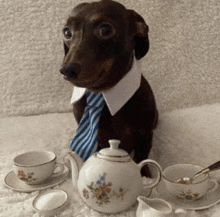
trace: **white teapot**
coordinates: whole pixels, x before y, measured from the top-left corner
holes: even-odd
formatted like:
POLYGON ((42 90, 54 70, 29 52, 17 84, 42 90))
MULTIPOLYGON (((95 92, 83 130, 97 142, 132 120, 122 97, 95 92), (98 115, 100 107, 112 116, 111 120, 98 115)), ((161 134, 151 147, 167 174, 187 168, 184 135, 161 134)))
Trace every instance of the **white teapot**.
POLYGON ((156 162, 150 159, 144 160, 137 164, 133 161, 126 151, 118 148, 120 141, 118 140, 109 140, 110 148, 101 149, 99 152, 94 154, 84 163, 80 157, 74 152, 68 153, 67 157, 70 161, 71 165, 73 186, 77 188, 81 197, 86 204, 95 210, 105 213, 115 213, 123 211, 135 204, 138 196, 142 194, 143 186, 142 177, 140 171, 144 165, 153 165, 156 169, 156 178, 151 180, 151 182, 144 187, 151 188, 157 185, 161 179, 162 170, 160 165, 156 162))

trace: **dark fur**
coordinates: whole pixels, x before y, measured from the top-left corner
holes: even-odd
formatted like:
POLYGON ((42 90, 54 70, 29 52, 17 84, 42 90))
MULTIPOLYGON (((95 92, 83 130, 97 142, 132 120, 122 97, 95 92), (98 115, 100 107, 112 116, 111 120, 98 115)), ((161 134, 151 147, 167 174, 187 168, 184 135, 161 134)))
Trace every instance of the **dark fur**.
MULTIPOLYGON (((112 87, 129 71, 132 65, 133 57, 133 51, 135 50, 136 59, 140 59, 147 53, 149 48, 148 33, 148 27, 142 17, 132 10, 128 10, 122 5, 114 1, 104 0, 103 1, 90 3, 83 3, 74 8, 64 28, 64 33, 67 37, 64 41, 65 56, 62 67, 60 70, 66 79, 70 81, 73 85, 86 88, 92 91, 102 91, 112 87), (107 24, 107 36, 103 37, 103 24, 104 26, 104 32, 107 24), (111 31, 110 36, 108 33, 108 27, 111 31)), ((157 121, 157 113, 155 101, 153 93, 146 79, 142 76, 140 88, 126 104, 112 117, 106 105, 104 107, 102 111, 99 123, 99 131, 98 133, 100 149, 109 146, 108 139, 117 139, 121 140, 120 147, 129 152, 135 150, 135 161, 138 162, 147 158, 151 147, 153 131, 157 121)), ((83 98, 74 104, 74 115, 78 123, 81 119, 86 103, 85 95, 83 98)))

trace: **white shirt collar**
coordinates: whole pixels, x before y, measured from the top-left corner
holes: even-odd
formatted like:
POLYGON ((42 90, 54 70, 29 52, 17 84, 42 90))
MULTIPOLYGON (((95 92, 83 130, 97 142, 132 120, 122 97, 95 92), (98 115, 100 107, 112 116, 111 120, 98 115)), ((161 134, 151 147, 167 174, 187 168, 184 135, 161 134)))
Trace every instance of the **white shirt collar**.
MULTIPOLYGON (((134 94, 138 89, 140 87, 141 79, 141 68, 140 61, 137 61, 134 56, 132 67, 130 71, 113 87, 109 89, 102 92, 107 105, 112 116, 114 116, 125 104, 134 94)), ((71 100, 71 104, 72 104, 82 98, 86 91, 86 88, 74 87, 74 88, 71 100)))

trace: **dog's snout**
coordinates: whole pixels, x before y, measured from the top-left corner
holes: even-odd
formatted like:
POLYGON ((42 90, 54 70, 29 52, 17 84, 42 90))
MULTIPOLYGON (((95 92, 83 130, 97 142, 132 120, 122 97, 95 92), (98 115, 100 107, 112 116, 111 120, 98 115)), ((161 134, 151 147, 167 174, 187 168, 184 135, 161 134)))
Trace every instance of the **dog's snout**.
POLYGON ((67 80, 73 79, 76 79, 81 72, 81 66, 79 64, 75 63, 76 64, 71 63, 69 64, 63 64, 60 70, 60 72, 65 76, 63 77, 67 80))

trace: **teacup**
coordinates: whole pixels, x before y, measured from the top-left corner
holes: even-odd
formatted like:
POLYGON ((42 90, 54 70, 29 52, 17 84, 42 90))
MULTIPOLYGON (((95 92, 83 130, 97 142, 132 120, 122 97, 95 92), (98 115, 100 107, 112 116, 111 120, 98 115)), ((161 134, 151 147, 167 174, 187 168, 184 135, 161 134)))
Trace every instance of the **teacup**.
POLYGON ((179 200, 186 202, 189 202, 197 200, 203 197, 206 193, 211 191, 215 191, 218 186, 218 184, 217 180, 211 179, 210 178, 208 174, 203 174, 199 176, 195 179, 193 183, 189 184, 183 183, 176 183, 175 181, 181 178, 186 177, 193 177, 195 174, 203 169, 203 167, 197 165, 189 164, 175 164, 177 165, 172 165, 166 168, 163 172, 163 180, 165 184, 167 190, 170 194, 174 196, 179 200))
POLYGON ((56 156, 53 152, 47 151, 30 151, 32 152, 27 152, 22 154, 15 157, 13 161, 13 168, 15 173, 18 177, 21 180, 30 185, 41 184, 48 179, 48 178, 57 176, 63 173, 64 168, 63 164, 59 163, 56 163, 56 156), (58 173, 54 171, 58 168, 60 168, 59 169, 58 173))

